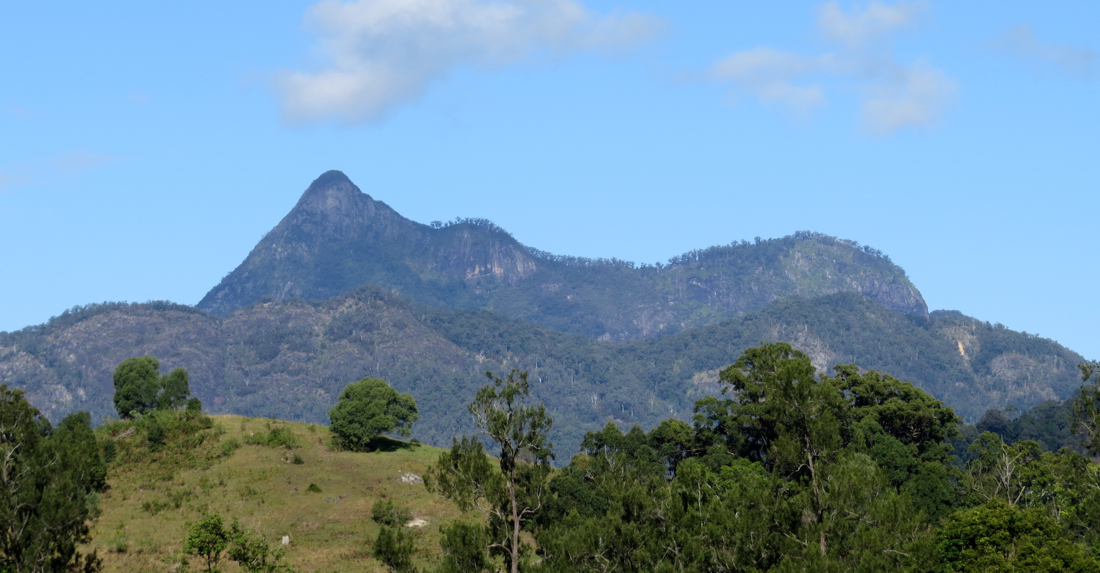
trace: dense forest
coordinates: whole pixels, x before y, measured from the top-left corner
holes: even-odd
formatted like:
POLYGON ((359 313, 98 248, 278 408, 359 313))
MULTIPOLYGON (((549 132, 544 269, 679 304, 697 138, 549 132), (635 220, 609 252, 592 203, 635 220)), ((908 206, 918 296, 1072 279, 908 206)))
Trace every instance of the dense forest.
MULTIPOLYGON (((625 432, 616 423, 586 434, 579 453, 560 471, 543 470, 552 454, 536 435, 547 424, 521 403, 495 402, 509 432, 494 431, 492 422, 478 423, 499 458, 500 478, 472 463, 485 457, 479 443, 459 439, 429 472, 429 487, 462 506, 482 508, 489 521, 457 535, 444 534, 443 571, 502 571, 491 559, 499 559, 505 570, 562 572, 713 571, 1095 571, 1100 569, 1100 471, 1081 450, 1096 454, 1100 441, 1100 380, 1085 387, 1069 405, 1076 448, 1047 451, 1036 440, 1009 440, 985 430, 963 444, 963 458, 957 458, 951 442, 964 440, 956 413, 921 390, 888 375, 839 366, 831 376, 818 373, 808 356, 782 342, 751 348, 718 375, 726 394, 696 401, 691 423, 669 418, 647 433, 636 425, 625 432), (516 456, 525 443, 533 444, 526 458, 516 456), (534 544, 517 534, 520 529, 530 532, 534 544)), ((1014 430, 1041 427, 1056 403, 1014 430)), ((979 425, 988 426, 1004 414, 991 411, 979 425)), ((1087 381, 1098 367, 1087 363, 1081 369, 1087 381)), ((484 411, 481 392, 470 413, 484 411)), ((522 382, 510 388, 523 394, 522 382)))
POLYGON ((558 420, 552 436, 564 456, 577 451, 585 432, 601 428, 609 421, 651 429, 668 417, 690 420, 695 400, 719 393, 718 372, 747 348, 763 342, 786 340, 809 355, 815 367, 824 372, 844 363, 891 373, 942 400, 973 424, 989 409, 1027 408, 1047 400, 1069 398, 1079 385, 1076 367, 1084 359, 1051 341, 952 313, 936 312, 927 317, 899 313, 855 293, 776 301, 763 310, 711 325, 657 338, 607 342, 566 334, 484 311, 442 309, 415 303, 376 288, 364 287, 354 293, 311 303, 295 299, 259 302, 224 319, 187 306, 166 303, 94 305, 70 311, 43 325, 0 335, 0 382, 26 388, 33 402, 55 421, 75 410, 88 409, 98 421, 111 412, 110 372, 122 359, 148 354, 159 357, 167 368, 187 368, 194 392, 211 411, 323 423, 343 386, 364 376, 380 377, 415 397, 425 416, 413 434, 424 443, 443 444, 470 428, 461 407, 476 391, 486 370, 524 369, 531 373, 534 393, 558 420))

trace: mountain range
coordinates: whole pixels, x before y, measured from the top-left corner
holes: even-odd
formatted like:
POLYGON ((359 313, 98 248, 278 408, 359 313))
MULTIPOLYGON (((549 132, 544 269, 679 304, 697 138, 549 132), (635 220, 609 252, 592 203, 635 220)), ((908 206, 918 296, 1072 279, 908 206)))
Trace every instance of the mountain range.
POLYGON ((523 245, 489 221, 465 219, 425 225, 411 221, 361 191, 342 174, 331 170, 313 182, 289 214, 195 307, 164 302, 138 304, 110 303, 74 308, 43 324, 0 335, 0 382, 26 388, 33 403, 54 420, 75 409, 89 409, 97 420, 113 412, 111 371, 123 358, 145 354, 160 357, 164 368, 187 367, 193 391, 211 411, 324 423, 342 387, 365 376, 378 376, 415 397, 422 413, 414 434, 423 441, 441 445, 470 428, 464 406, 484 381, 484 371, 529 370, 535 393, 557 420, 552 437, 563 454, 574 452, 584 432, 613 421, 650 427, 671 416, 689 420, 695 399, 718 392, 717 373, 747 347, 782 339, 809 353, 818 369, 849 363, 893 374, 930 392, 972 422, 988 408, 1021 407, 1070 396, 1080 384, 1075 366, 1084 358, 1054 342, 947 311, 929 312, 918 290, 886 255, 853 242, 805 231, 780 239, 745 241, 688 253, 660 266, 554 256, 523 245))
POLYGON ((811 297, 854 290, 902 313, 927 316, 926 303, 903 271, 879 251, 808 231, 775 240, 736 243, 688 253, 660 266, 556 256, 520 244, 507 232, 484 219, 459 219, 447 224, 424 225, 411 221, 361 191, 339 171, 329 171, 313 182, 287 216, 259 242, 247 258, 200 301, 197 307, 223 317, 258 300, 297 297, 309 300, 328 298, 367 284, 389 289, 415 301, 439 307, 487 310, 561 331, 604 340, 639 338, 675 332, 756 311, 777 299, 792 296, 811 297))

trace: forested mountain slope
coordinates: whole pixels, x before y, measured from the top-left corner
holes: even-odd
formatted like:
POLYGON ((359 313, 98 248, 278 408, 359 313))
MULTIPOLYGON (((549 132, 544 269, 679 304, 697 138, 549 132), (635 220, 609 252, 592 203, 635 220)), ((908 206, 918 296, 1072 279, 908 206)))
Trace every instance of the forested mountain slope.
POLYGON ((733 362, 743 350, 764 341, 788 341, 809 354, 819 369, 850 362, 912 382, 946 402, 973 423, 987 409, 1013 404, 1024 409, 1043 400, 1066 398, 1080 385, 1075 365, 1084 359, 1054 342, 950 313, 937 312, 927 317, 902 314, 854 293, 841 293, 810 299, 786 299, 739 318, 652 339, 605 342, 563 333, 483 311, 442 309, 408 301, 376 288, 366 288, 313 304, 297 299, 260 302, 222 318, 189 307, 164 303, 95 305, 71 311, 42 325, 0 335, 0 383, 26 388, 32 403, 53 419, 73 410, 89 409, 96 419, 113 412, 111 372, 122 359, 147 353, 159 357, 164 371, 181 366, 190 371, 192 391, 214 412, 324 422, 342 387, 365 376, 383 377, 401 391, 413 393, 422 413, 413 434, 425 442, 445 446, 453 436, 469 430, 465 406, 485 381, 484 371, 530 370, 535 396, 545 402, 556 422, 552 437, 564 461, 575 450, 585 431, 599 429, 609 420, 649 427, 670 416, 689 420, 695 399, 718 391, 716 370, 733 362))
POLYGON ((761 309, 774 300, 791 296, 812 297, 846 291, 859 292, 898 312, 922 316, 928 314, 924 300, 902 271, 877 250, 807 231, 783 238, 715 247, 678 256, 667 265, 641 266, 614 260, 593 260, 554 256, 520 244, 509 234, 486 220, 468 219, 428 226, 408 220, 383 203, 363 193, 339 171, 329 171, 313 182, 287 216, 261 240, 244 261, 205 296, 197 306, 221 317, 259 300, 297 297, 309 300, 328 298, 371 284, 436 307, 487 310, 569 333, 608 340, 649 337, 716 322, 761 309))

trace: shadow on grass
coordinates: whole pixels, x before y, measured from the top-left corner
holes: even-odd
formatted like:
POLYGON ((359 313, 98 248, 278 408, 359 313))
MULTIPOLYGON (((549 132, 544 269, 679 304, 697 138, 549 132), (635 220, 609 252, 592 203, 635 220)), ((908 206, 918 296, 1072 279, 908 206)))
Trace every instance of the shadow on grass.
POLYGON ((421 446, 418 442, 397 440, 386 436, 379 436, 368 441, 366 445, 361 451, 366 452, 394 452, 400 450, 412 450, 421 446))

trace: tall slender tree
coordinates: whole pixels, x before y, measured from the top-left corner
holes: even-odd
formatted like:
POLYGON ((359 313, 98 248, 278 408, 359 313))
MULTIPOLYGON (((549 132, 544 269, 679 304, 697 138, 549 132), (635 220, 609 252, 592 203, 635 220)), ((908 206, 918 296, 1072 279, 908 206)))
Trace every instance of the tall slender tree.
POLYGON ((551 469, 550 462, 554 456, 546 434, 552 428, 552 420, 541 403, 532 403, 527 373, 513 369, 505 379, 486 372, 491 383, 482 388, 468 408, 481 432, 499 447, 499 473, 493 471, 480 441, 472 438, 456 439, 450 452, 445 452, 428 472, 428 484, 431 489, 456 502, 464 509, 475 506, 489 517, 489 549, 494 554, 503 556, 511 573, 517 573, 524 546, 521 539, 522 523, 533 518, 542 507, 544 490, 551 469))

